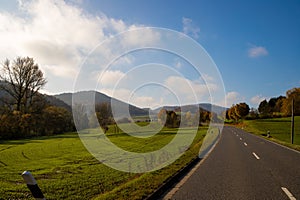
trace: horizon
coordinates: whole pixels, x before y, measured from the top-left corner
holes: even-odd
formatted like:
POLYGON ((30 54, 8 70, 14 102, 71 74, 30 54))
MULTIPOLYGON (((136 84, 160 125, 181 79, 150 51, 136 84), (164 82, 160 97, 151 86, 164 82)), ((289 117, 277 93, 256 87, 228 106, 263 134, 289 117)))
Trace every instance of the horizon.
MULTIPOLYGON (((215 106, 217 106, 221 108, 228 109, 228 107, 224 107, 220 105, 212 104, 208 102, 199 102, 195 104, 191 104, 175 105, 161 105, 158 107, 150 108, 152 107, 140 107, 137 105, 131 104, 133 103, 123 101, 119 99, 115 99, 121 101, 127 104, 129 104, 138 108, 143 109, 151 109, 152 111, 156 110, 160 108, 167 107, 174 107, 191 106, 195 106, 199 105, 204 104, 215 106)), ((70 94, 72 95, 76 93, 85 92, 97 92, 101 94, 105 95, 110 98, 115 98, 103 93, 102 93, 98 91, 88 90, 90 91, 76 91, 75 93, 71 92, 66 92, 55 94, 50 94, 52 95, 47 94, 45 95, 53 96, 57 98, 56 96, 62 95, 65 94, 70 94)), ((40 94, 44 94, 46 93, 42 93, 40 94)))

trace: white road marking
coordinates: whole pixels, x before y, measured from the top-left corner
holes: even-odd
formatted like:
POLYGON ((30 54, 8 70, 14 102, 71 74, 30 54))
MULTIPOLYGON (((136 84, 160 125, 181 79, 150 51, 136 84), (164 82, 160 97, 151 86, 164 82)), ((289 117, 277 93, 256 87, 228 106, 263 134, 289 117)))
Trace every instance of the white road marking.
POLYGON ((252 152, 252 153, 255 157, 258 161, 260 159, 258 155, 256 153, 252 152))
POLYGON ((284 191, 284 192, 289 198, 291 200, 296 200, 296 199, 293 195, 287 188, 283 187, 280 188, 284 191))
POLYGON ((247 144, 248 143, 244 142, 244 145, 247 146, 247 144))

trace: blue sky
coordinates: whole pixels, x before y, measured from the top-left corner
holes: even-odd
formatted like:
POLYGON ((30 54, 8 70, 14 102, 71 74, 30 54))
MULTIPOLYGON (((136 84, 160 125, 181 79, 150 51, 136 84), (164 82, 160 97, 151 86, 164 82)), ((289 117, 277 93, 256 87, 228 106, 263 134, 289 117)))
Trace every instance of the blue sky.
MULTIPOLYGON (((118 33, 118 30, 124 31, 132 26, 146 26, 166 28, 186 33, 204 47, 216 64, 222 76, 226 90, 227 106, 243 101, 255 107, 262 99, 285 94, 286 90, 300 86, 300 36, 300 2, 295 0, 281 1, 213 1, 209 0, 205 1, 161 1, 157 0, 145 1, 131 0, 127 1, 107 0, 94 1, 90 0, 82 1, 69 1, 65 3, 40 1, 36 2, 19 2, 2 0, 0 5, 0 22, 11 20, 0 31, 2 40, 6 45, 0 46, 1 60, 19 55, 27 55, 35 57, 42 67, 48 79, 48 83, 44 91, 50 93, 60 93, 64 91, 71 91, 73 85, 66 82, 74 82, 74 76, 62 76, 62 74, 71 75, 77 71, 71 67, 81 62, 85 53, 92 49, 94 44, 105 39, 107 35, 118 33), (99 33, 99 30, 103 35, 96 38, 91 38, 83 44, 79 40, 85 40, 86 35, 99 33), (74 36, 74 30, 81 26, 86 27, 86 31, 74 36), (45 58, 45 55, 52 55, 54 59, 57 52, 61 52, 56 60, 45 58), (71 11, 67 14, 57 14, 56 10, 71 11), (19 31, 28 33, 13 35, 9 32, 19 31), (61 26, 54 21, 56 16, 61 26), (10 47, 7 41, 14 41, 10 47), (43 27, 43 22, 49 26, 43 27), (73 23, 75 28, 69 28, 73 23), (47 52, 42 55, 43 50, 47 52), (80 22, 77 27, 76 22, 80 22), (66 43, 58 43, 62 41, 66 43)), ((134 102, 138 105, 147 106, 141 102, 134 102)), ((151 101, 147 104, 152 107, 151 101)))

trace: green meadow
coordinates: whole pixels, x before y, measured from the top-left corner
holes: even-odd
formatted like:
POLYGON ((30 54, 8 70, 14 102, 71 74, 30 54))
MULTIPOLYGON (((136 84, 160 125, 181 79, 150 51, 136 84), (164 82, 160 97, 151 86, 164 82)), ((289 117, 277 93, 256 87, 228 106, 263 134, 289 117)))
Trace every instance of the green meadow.
MULTIPOLYGON (((208 127, 202 127, 198 129, 197 134, 190 147, 180 158, 170 165, 162 169, 153 172, 137 174, 119 171, 106 166, 93 157, 86 149, 79 138, 77 133, 68 133, 60 135, 48 137, 41 137, 30 139, 3 141, 0 142, 0 199, 33 199, 20 174, 26 170, 30 171, 34 176, 47 199, 140 199, 144 198, 150 194, 157 188, 168 178, 198 155, 201 144, 208 127)), ((157 134, 148 138, 136 138, 123 133, 113 134, 110 130, 107 137, 114 143, 120 147, 132 152, 146 152, 158 149, 169 143, 176 133, 177 129, 170 129, 164 128, 157 134)), ((189 131, 187 127, 185 137, 190 137, 189 131)))
POLYGON ((300 116, 296 116, 295 119, 295 123, 294 142, 293 146, 290 142, 291 140, 291 118, 279 118, 265 119, 249 120, 245 120, 243 123, 242 127, 249 132, 260 135, 265 136, 266 136, 267 132, 270 131, 270 135, 271 137, 269 139, 284 145, 291 147, 295 149, 300 150, 300 116))

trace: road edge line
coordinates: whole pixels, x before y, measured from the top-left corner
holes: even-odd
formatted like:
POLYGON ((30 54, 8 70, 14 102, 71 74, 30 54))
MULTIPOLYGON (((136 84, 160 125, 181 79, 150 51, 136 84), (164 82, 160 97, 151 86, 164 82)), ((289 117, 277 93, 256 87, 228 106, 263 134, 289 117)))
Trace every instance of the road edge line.
POLYGON ((193 167, 176 185, 161 199, 166 200, 167 200, 171 199, 174 195, 181 187, 193 174, 201 165, 207 158, 214 149, 215 147, 219 142, 220 141, 223 134, 222 132, 221 134, 218 138, 215 143, 210 149, 206 155, 202 158, 198 158, 200 159, 200 162, 193 167))

